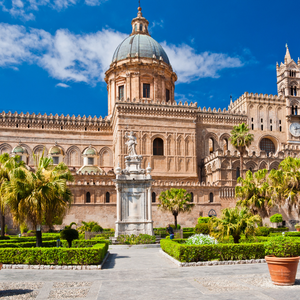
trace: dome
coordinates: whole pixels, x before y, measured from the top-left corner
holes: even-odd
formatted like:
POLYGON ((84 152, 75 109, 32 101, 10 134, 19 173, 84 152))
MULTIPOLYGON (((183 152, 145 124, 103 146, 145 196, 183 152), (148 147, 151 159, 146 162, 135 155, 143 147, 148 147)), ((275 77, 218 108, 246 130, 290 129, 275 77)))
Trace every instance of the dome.
POLYGON ((26 149, 25 149, 21 146, 19 145, 15 147, 12 152, 15 153, 23 153, 21 154, 27 153, 26 149))
POLYGON ((97 155, 97 153, 95 149, 91 147, 90 147, 86 149, 85 149, 83 153, 83 155, 97 155))
POLYGON ((63 153, 62 149, 58 146, 54 146, 50 148, 49 153, 51 155, 61 155, 59 154, 63 155, 63 153))
POLYGON ((112 61, 113 62, 119 61, 125 59, 129 56, 132 57, 147 58, 151 58, 162 59, 165 63, 170 64, 168 57, 161 45, 150 36, 145 34, 134 34, 125 39, 117 48, 114 53, 112 61))

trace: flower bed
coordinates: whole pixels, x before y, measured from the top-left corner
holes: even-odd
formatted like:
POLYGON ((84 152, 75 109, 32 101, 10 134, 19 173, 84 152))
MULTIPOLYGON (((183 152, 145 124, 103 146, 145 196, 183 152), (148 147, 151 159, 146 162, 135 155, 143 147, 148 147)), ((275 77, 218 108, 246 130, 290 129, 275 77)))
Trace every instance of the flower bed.
POLYGON ((164 239, 160 241, 161 247, 164 251, 173 257, 182 262, 194 262, 216 260, 238 260, 259 259, 264 258, 265 254, 264 243, 226 244, 200 245, 189 245, 181 244, 182 240, 179 240, 179 243, 175 240, 164 239))

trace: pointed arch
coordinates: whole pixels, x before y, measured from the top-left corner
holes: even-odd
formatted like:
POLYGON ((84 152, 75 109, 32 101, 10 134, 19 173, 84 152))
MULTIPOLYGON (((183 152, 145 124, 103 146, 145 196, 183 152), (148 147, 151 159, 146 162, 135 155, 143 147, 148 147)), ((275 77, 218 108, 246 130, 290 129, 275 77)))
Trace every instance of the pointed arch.
POLYGON ((113 167, 113 154, 111 149, 107 147, 103 147, 100 151, 99 153, 100 155, 100 166, 103 167, 113 167))
POLYGON ((12 146, 6 143, 4 143, 0 145, 0 154, 6 153, 10 154, 12 151, 12 146))
POLYGON ((267 163, 264 161, 262 161, 259 166, 259 168, 260 170, 265 169, 267 169, 267 163))
POLYGON ((66 164, 69 166, 81 166, 82 164, 81 152, 79 148, 77 146, 73 145, 74 146, 69 147, 66 152, 66 164))
POLYGON ((274 169, 277 170, 279 165, 279 162, 275 161, 271 163, 269 169, 270 170, 274 169))

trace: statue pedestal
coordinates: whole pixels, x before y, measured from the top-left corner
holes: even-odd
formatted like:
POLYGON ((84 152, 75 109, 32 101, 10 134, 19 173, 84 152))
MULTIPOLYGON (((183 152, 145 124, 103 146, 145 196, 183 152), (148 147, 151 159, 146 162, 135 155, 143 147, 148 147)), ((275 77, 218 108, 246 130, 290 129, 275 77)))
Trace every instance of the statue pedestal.
POLYGON ((135 234, 135 235, 142 234, 146 234, 153 235, 152 207, 151 198, 151 192, 152 178, 150 174, 151 170, 150 166, 145 170, 141 168, 142 156, 136 155, 132 156, 125 156, 125 162, 126 168, 122 170, 119 166, 115 171, 116 175, 115 183, 117 191, 117 219, 116 224, 115 237, 124 234, 128 235, 135 234))

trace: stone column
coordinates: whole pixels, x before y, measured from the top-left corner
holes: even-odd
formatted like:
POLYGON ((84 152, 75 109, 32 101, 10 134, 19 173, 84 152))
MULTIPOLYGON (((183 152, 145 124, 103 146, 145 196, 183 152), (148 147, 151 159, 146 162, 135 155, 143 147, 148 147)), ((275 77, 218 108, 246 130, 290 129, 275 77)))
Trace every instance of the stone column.
POLYGON ((117 187, 116 191, 117 189, 117 221, 121 221, 122 216, 121 215, 121 197, 120 188, 117 187))
POLYGON ((149 186, 148 191, 148 220, 151 221, 152 219, 152 204, 151 189, 149 186))

